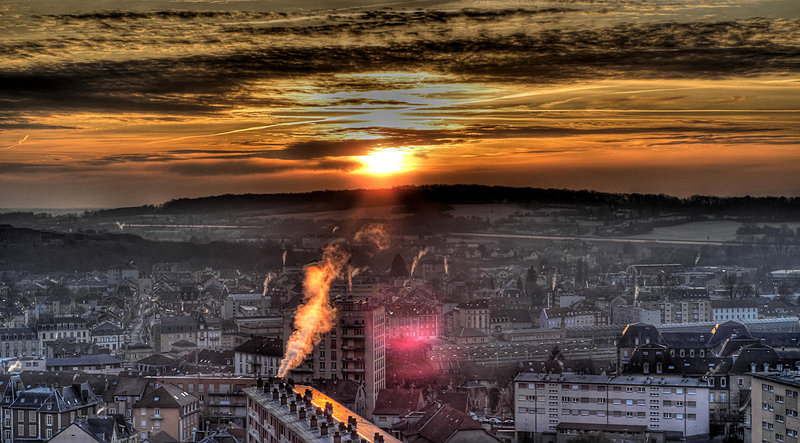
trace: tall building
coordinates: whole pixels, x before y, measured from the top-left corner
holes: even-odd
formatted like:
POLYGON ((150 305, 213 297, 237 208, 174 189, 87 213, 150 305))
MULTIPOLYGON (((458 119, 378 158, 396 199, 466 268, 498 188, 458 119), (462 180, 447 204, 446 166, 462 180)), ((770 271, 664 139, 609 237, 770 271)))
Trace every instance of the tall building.
POLYGON ((753 373, 751 385, 751 438, 747 441, 758 442, 797 442, 800 429, 798 393, 800 391, 800 372, 785 372, 783 373, 753 373))
MULTIPOLYGON (((335 301, 337 316, 333 329, 322 337, 311 356, 313 360, 292 371, 292 377, 297 380, 311 381, 313 379, 348 379, 364 385, 366 393, 366 411, 355 411, 362 414, 366 417, 370 418, 379 391, 385 387, 385 330, 386 320, 384 307, 371 305, 369 301, 357 301, 351 297, 335 301)), ((285 338, 290 337, 290 330, 285 332, 285 338)))
POLYGON ((515 424, 516 442, 559 443, 585 432, 601 431, 615 441, 642 441, 657 442, 680 441, 709 441, 709 388, 705 382, 697 378, 671 377, 618 376, 565 374, 553 375, 522 373, 514 380, 515 424))

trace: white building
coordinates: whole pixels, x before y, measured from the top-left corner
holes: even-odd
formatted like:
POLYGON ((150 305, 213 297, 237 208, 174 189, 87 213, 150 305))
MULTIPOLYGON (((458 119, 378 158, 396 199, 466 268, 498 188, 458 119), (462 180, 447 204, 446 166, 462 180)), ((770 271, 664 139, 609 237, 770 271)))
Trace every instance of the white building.
POLYGON ((758 319, 758 305, 755 301, 749 300, 713 300, 711 304, 713 316, 713 321, 722 322, 729 320, 749 321, 758 319))
POLYGON ((125 344, 125 337, 124 330, 109 321, 106 321, 94 327, 91 331, 91 341, 99 346, 112 350, 110 351, 119 351, 123 349, 125 344))
POLYGON ((601 431, 616 441, 641 440, 647 434, 652 441, 664 441, 667 433, 674 435, 679 434, 689 438, 707 438, 709 433, 709 389, 707 383, 694 378, 670 377, 620 376, 563 374, 546 375, 542 374, 522 373, 514 380, 515 420, 516 441, 531 440, 543 443, 555 443, 565 441, 583 432, 601 431))
POLYGON ((283 343, 281 339, 265 337, 254 337, 234 349, 234 367, 235 373, 240 375, 255 374, 266 376, 276 376, 281 361, 283 356, 283 343))

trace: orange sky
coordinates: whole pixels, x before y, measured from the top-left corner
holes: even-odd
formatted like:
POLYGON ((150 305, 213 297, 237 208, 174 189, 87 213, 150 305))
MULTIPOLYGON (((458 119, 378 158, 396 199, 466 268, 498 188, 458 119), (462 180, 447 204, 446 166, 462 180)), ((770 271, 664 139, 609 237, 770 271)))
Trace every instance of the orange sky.
POLYGON ((471 183, 694 195, 800 195, 800 76, 795 48, 800 41, 800 14, 792 2, 766 2, 758 20, 751 10, 734 1, 708 5, 686 0, 666 9, 643 3, 633 8, 607 1, 601 9, 594 2, 553 9, 543 2, 523 2, 509 10, 506 2, 459 3, 431 2, 402 3, 390 9, 352 1, 335 10, 264 9, 259 3, 212 4, 180 3, 168 13, 159 2, 145 2, 136 10, 120 11, 116 2, 99 14, 80 1, 43 16, 43 3, 12 2, 0 9, 7 22, 0 31, 0 163, 0 207, 100 207, 159 203, 172 198, 247 192, 281 192, 430 183, 471 183))

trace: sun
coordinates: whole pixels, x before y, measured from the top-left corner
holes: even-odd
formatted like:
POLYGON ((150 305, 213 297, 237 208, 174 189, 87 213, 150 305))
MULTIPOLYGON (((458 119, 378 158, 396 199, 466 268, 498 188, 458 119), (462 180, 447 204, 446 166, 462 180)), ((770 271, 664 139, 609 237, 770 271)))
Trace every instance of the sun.
POLYGON ((398 173, 402 171, 404 167, 403 160, 406 152, 393 148, 374 151, 367 155, 358 157, 365 165, 363 172, 382 175, 398 173))

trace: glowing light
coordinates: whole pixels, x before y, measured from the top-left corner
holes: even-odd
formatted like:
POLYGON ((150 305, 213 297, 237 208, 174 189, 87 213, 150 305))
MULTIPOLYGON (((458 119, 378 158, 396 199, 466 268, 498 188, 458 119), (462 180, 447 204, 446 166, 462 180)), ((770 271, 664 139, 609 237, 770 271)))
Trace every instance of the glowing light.
POLYGON ((365 165, 364 172, 375 174, 391 174, 401 172, 404 167, 404 161, 405 152, 395 149, 382 149, 384 150, 375 151, 365 156, 358 157, 365 165))

